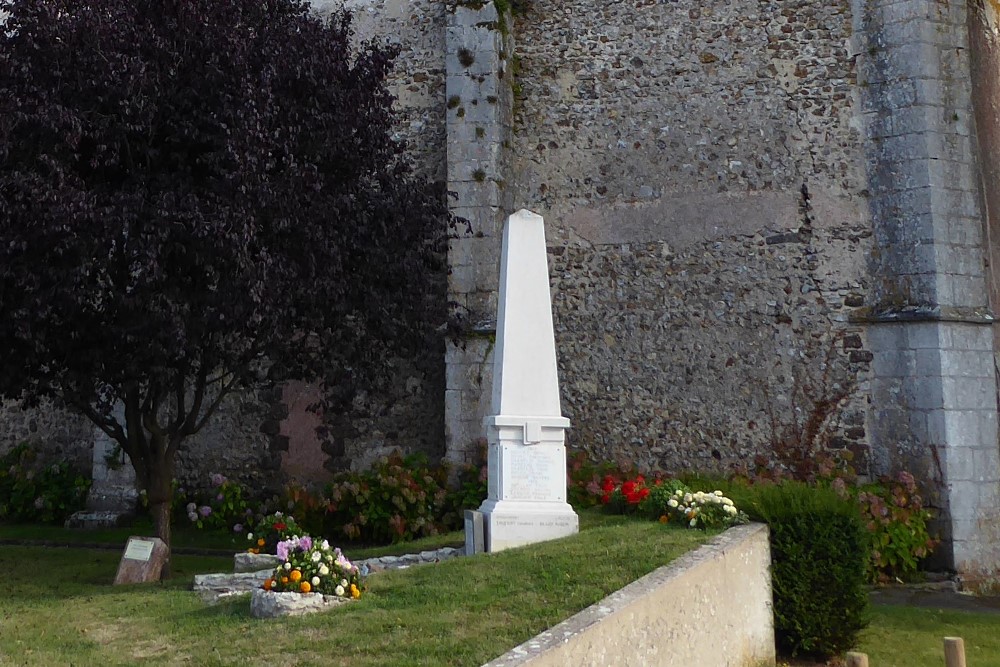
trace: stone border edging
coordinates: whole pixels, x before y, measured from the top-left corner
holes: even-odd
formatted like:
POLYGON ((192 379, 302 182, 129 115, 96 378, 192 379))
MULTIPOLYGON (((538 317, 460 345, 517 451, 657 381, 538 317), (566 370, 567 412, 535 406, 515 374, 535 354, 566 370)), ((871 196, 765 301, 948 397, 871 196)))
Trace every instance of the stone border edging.
POLYGON ((650 573, 482 666, 502 667, 627 664, 664 665, 732 665, 773 664, 775 658, 770 571, 770 551, 767 526, 761 523, 731 528, 705 544, 650 573), (712 642, 704 642, 708 622, 712 622, 712 642), (746 590, 733 590, 740 585, 746 590))

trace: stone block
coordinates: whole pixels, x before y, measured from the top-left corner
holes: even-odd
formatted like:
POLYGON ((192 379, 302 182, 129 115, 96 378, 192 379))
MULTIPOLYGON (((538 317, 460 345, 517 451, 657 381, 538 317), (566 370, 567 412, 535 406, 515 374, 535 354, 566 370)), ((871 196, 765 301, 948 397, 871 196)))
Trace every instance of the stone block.
MULTIPOLYGON (((501 82, 496 73, 492 73, 484 75, 473 75, 469 73, 460 73, 450 74, 446 78, 446 94, 450 105, 454 104, 452 97, 458 97, 458 104, 468 111, 472 104, 473 99, 478 103, 474 106, 492 110, 495 114, 500 114, 500 107, 495 103, 499 101, 501 93, 501 82), (497 98, 493 103, 490 98, 497 98)), ((449 132, 449 139, 452 138, 449 132)))
POLYGON ((114 581, 115 585, 156 582, 160 580, 162 571, 169 558, 169 550, 164 542, 158 538, 152 537, 141 537, 131 536, 128 541, 120 562, 114 581))
POLYGON ((960 323, 954 322, 947 325, 950 336, 948 347, 961 350, 979 351, 985 353, 982 357, 984 364, 988 365, 992 364, 993 338, 992 326, 987 325, 960 323))
POLYGON ((465 555, 471 555, 485 552, 485 542, 483 514, 476 510, 470 510, 466 509, 464 513, 465 527, 465 555))
POLYGON ((981 351, 971 350, 945 349, 940 351, 940 371, 942 375, 955 377, 991 379, 994 375, 994 371, 989 362, 989 355, 981 351))
POLYGON ((254 572, 223 574, 211 574, 195 575, 192 589, 206 603, 213 604, 224 598, 236 595, 242 595, 261 588, 264 582, 273 572, 273 568, 254 572))
POLYGON ((958 452, 958 455, 965 455, 963 449, 980 446, 979 415, 977 410, 946 408, 944 414, 947 432, 946 442, 950 451, 958 452))
POLYGON ((931 410, 945 408, 945 401, 943 389, 939 381, 931 381, 915 382, 906 386, 904 390, 904 397, 907 406, 922 410, 931 410))
POLYGON ((135 515, 131 512, 104 510, 87 511, 86 510, 76 512, 66 519, 64 526, 68 528, 90 530, 107 528, 122 527, 130 525, 135 515))
MULTIPOLYGON (((455 194, 453 201, 455 210, 471 208, 485 208, 491 223, 496 215, 493 209, 499 207, 502 199, 502 194, 498 183, 494 180, 487 180, 479 181, 474 180, 468 181, 454 181, 449 184, 449 190, 455 194)), ((493 242, 499 249, 499 241, 493 242)))
POLYGON ((450 421, 453 419, 462 419, 464 414, 462 408, 462 391, 459 389, 452 389, 450 388, 445 391, 445 403, 446 421, 450 421))
POLYGON ((986 290, 986 281, 982 275, 960 276, 957 275, 952 278, 952 282, 954 291, 954 305, 974 308, 984 308, 988 302, 986 290))
MULTIPOLYGON (((888 350, 880 349, 873 352, 872 368, 877 378, 904 378, 909 377, 916 373, 915 350, 888 350)), ((885 385, 887 391, 891 391, 890 386, 897 386, 891 383, 885 385)))
POLYGON ((449 294, 456 293, 466 293, 475 291, 476 285, 476 267, 472 265, 452 266, 448 275, 448 288, 449 294))
POLYGON ((258 554, 246 552, 239 552, 234 555, 234 573, 245 573, 249 572, 253 573, 275 568, 283 562, 276 555, 268 554, 258 554))
POLYGON ((926 349, 935 350, 942 346, 940 327, 936 322, 921 322, 908 325, 906 330, 907 336, 907 346, 913 350, 926 349))
POLYGON ((266 591, 262 589, 253 589, 250 601, 250 613, 252 617, 260 619, 302 615, 324 611, 328 611, 351 601, 349 598, 311 593, 305 594, 290 592, 282 592, 266 591))

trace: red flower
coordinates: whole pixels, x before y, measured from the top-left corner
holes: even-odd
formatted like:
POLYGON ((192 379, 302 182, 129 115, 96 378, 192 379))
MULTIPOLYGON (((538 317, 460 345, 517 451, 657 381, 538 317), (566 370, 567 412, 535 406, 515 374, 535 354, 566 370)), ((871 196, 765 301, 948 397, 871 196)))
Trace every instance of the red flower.
POLYGON ((649 495, 650 491, 650 489, 645 487, 640 490, 638 496, 639 494, 640 500, 644 499, 649 495))
POLYGON ((604 504, 608 504, 610 501, 610 494, 605 494, 601 496, 601 503, 604 504))
POLYGON ((605 476, 601 489, 601 490, 607 493, 613 492, 615 486, 614 480, 609 476, 605 476))
POLYGON ((273 526, 274 530, 278 531, 282 531, 286 529, 287 525, 285 523, 279 522, 278 523, 274 523, 273 526))
POLYGON ((623 494, 627 497, 635 493, 636 485, 636 481, 627 481, 622 485, 621 489, 623 494))

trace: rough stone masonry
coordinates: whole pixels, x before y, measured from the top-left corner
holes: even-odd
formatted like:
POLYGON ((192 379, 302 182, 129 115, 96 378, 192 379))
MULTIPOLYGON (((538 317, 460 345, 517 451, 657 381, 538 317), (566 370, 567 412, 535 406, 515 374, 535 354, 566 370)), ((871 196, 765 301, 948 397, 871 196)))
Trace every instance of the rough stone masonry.
MULTIPOLYGON (((459 334, 400 366, 401 390, 395 397, 361 396, 326 450, 328 468, 363 464, 372 454, 399 446, 461 462, 473 458, 489 404, 500 236, 503 217, 524 206, 546 218, 563 411, 573 424, 567 444, 592 456, 668 471, 691 469, 734 470, 770 455, 777 434, 807 419, 816 400, 846 393, 823 444, 852 455, 854 468, 868 477, 907 468, 917 474, 941 514, 939 560, 973 580, 995 573, 1000 562, 1000 447, 997 434, 996 327, 1000 247, 991 240, 1000 223, 1000 4, 995 0, 674 0, 348 0, 358 19, 358 39, 390 39, 402 48, 392 82, 400 107, 399 130, 427 175, 448 181, 453 212, 469 221, 471 231, 451 238, 446 293, 459 334)), ((219 472, 279 483, 281 462, 305 444, 281 386, 235 399, 215 430, 190 445, 187 470, 207 459, 219 472)), ((29 434, 70 452, 87 440, 88 430, 61 418, 10 411, 8 442, 29 434)), ((318 12, 339 6, 342 0, 313 0, 318 12)))

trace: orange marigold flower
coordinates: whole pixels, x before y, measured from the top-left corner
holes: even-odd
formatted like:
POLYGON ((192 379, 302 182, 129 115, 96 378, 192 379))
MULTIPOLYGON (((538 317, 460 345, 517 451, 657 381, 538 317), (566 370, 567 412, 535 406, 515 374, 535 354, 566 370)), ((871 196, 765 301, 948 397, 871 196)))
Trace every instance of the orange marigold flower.
POLYGON ((265 544, 265 539, 261 538, 259 538, 257 542, 257 543, 259 547, 263 547, 265 544))
POLYGON ((301 593, 309 593, 311 590, 311 584, 306 581, 301 582, 299 587, 301 593))
POLYGON ((270 590, 272 587, 274 583, 273 579, 268 578, 264 583, 263 585, 263 589, 266 590, 270 590))
POLYGON ((281 576, 281 583, 283 584, 287 584, 289 580, 288 577, 283 576, 282 578, 281 576))
POLYGON ((358 599, 360 596, 360 591, 356 585, 355 584, 351 584, 350 588, 351 596, 354 599, 358 599))
POLYGON ((291 571, 290 576, 291 582, 298 582, 302 577, 302 573, 297 569, 291 571))
POLYGON ((664 524, 668 522, 669 522, 669 516, 665 514, 659 517, 659 523, 664 524))

